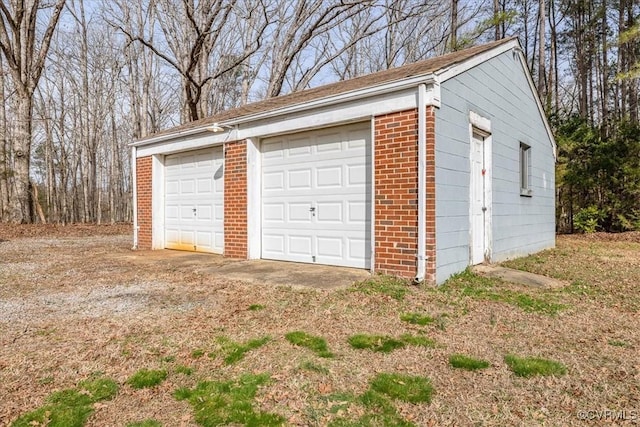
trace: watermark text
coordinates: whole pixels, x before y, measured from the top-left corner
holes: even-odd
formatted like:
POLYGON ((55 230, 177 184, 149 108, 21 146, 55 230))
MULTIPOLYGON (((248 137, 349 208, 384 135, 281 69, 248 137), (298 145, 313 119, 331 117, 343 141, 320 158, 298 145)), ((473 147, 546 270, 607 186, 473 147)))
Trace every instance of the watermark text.
POLYGON ((602 409, 598 410, 578 410, 577 415, 578 419, 590 421, 635 421, 640 420, 640 410, 630 410, 624 409, 620 410, 602 409))

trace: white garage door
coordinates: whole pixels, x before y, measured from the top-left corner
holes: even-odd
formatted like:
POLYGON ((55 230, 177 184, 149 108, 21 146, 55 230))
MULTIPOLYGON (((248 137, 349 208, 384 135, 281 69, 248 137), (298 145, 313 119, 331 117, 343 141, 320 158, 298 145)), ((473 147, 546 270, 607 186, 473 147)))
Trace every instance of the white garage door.
POLYGON ((167 156, 165 160, 165 248, 217 253, 222 253, 224 248, 224 227, 223 218, 224 182, 223 155, 222 146, 210 149, 190 152, 167 156))
POLYGON ((282 260, 364 268, 370 268, 371 194, 371 157, 370 128, 368 123, 333 128, 266 139, 262 143, 263 159, 262 198, 263 202, 262 223, 262 258, 282 260))

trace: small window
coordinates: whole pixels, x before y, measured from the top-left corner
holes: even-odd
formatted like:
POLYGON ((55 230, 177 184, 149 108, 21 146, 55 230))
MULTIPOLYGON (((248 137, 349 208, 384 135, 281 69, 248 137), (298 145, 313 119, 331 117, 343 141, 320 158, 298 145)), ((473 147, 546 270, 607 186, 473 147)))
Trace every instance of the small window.
POLYGON ((523 196, 532 196, 531 183, 531 147, 523 143, 520 143, 520 194, 523 196))

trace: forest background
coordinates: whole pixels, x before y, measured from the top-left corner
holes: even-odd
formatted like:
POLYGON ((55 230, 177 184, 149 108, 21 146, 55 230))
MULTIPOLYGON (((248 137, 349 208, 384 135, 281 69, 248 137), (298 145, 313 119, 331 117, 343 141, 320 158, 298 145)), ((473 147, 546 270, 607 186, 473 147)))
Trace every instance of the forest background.
POLYGON ((248 103, 393 67, 505 37, 518 36, 558 144, 557 183, 557 227, 559 232, 640 230, 640 132, 639 115, 640 71, 640 0, 292 0, 0 0, 0 222, 30 223, 115 222, 132 221, 130 142, 176 125, 248 103))

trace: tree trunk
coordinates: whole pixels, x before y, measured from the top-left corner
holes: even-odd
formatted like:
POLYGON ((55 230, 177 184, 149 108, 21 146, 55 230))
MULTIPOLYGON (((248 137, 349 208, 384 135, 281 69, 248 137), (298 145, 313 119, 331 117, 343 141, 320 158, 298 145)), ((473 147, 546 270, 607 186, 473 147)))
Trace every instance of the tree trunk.
POLYGON ((493 8, 494 30, 494 40, 497 40, 496 41, 501 39, 501 29, 500 20, 501 22, 500 13, 500 1, 498 0, 493 0, 493 8))
POLYGON ((31 196, 29 180, 32 126, 32 94, 17 92, 17 116, 13 141, 14 166, 13 169, 14 200, 11 213, 11 221, 15 223, 28 223, 32 222, 31 206, 31 196))
POLYGON ((539 43, 538 66, 538 76, 537 88, 540 98, 544 100, 546 97, 546 80, 545 71, 546 67, 545 48, 546 50, 545 12, 546 5, 545 0, 540 0, 539 3, 539 43))
POLYGON ((451 0, 451 23, 450 46, 450 51, 456 51, 458 42, 457 40, 458 24, 458 0, 451 0))

